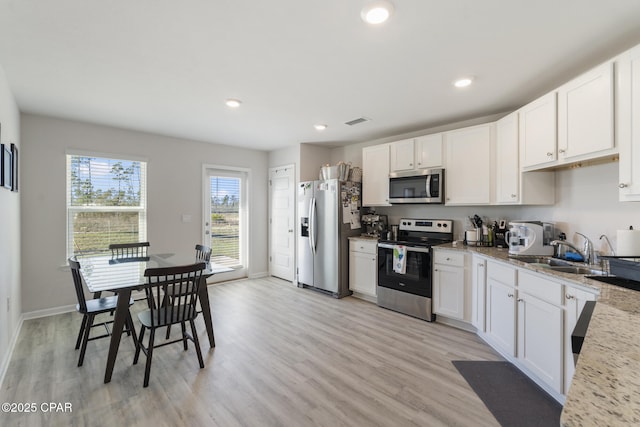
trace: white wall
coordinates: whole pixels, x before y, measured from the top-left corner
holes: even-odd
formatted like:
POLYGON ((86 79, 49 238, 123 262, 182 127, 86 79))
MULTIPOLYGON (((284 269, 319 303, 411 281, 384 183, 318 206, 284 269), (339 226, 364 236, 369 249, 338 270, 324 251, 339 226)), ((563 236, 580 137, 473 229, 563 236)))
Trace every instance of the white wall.
POLYGON ((25 263, 22 273, 23 312, 30 312, 74 303, 75 298, 68 269, 60 267, 66 263, 65 150, 72 149, 124 156, 129 155, 148 159, 148 238, 154 251, 191 253, 196 243, 202 241, 202 164, 213 164, 247 168, 251 170, 249 242, 249 276, 259 276, 267 273, 267 170, 268 156, 266 152, 198 142, 54 118, 25 114, 22 118, 22 222, 23 259, 32 261, 34 253, 38 256, 37 269, 30 263, 25 263), (182 223, 182 214, 192 215, 192 222, 182 223))
MULTIPOLYGON (((20 249, 20 231, 21 227, 20 214, 20 197, 22 193, 12 192, 4 188, 0 188, 0 384, 8 363, 9 352, 17 336, 21 312, 20 273, 21 268, 20 249)), ((6 144, 15 143, 18 147, 21 167, 24 163, 22 157, 22 147, 20 143, 20 115, 2 67, 0 65, 0 142, 6 144)))

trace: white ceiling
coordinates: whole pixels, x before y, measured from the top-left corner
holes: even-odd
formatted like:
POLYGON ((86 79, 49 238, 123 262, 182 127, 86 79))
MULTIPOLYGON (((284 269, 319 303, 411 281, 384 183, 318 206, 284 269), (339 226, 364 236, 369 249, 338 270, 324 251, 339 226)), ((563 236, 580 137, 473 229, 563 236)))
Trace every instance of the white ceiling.
POLYGON ((515 109, 585 70, 640 42, 640 0, 394 0, 395 13, 387 24, 375 28, 360 21, 360 12, 365 0, 184 0, 180 1, 158 0, 0 0, 0 59, 21 111, 85 121, 201 141, 269 150, 304 142, 337 146, 396 135, 447 123, 515 109), (464 90, 455 89, 451 83, 456 77, 472 74, 476 84, 464 90), (238 110, 228 110, 223 101, 230 96, 244 101, 238 110), (351 128, 343 123, 362 116, 373 119, 351 128), (321 133, 312 128, 316 122, 330 126, 321 133))

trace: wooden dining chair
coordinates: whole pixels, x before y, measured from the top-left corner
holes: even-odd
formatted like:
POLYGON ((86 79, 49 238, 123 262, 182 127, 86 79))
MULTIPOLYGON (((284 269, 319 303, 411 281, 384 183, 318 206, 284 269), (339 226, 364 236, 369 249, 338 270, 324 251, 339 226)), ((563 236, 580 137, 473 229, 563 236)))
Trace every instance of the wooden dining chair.
MULTIPOLYGON (((111 320, 94 324, 95 317, 100 314, 112 312, 116 309, 118 296, 102 297, 102 298, 95 296, 94 299, 86 300, 80 271, 81 267, 76 258, 73 257, 68 260, 72 274, 74 286, 78 303, 75 308, 79 313, 83 314, 83 318, 80 330, 77 339, 75 349, 80 349, 80 354, 78 362, 79 367, 83 365, 87 345, 88 341, 108 337, 112 334, 108 325, 114 322, 111 320), (98 336, 89 337, 92 327, 105 327, 106 333, 98 336)), ((138 344, 130 312, 126 320, 126 331, 128 335, 133 335, 134 346, 138 344)), ((133 299, 130 299, 129 306, 133 305, 133 299)))
POLYGON ((137 364, 141 349, 147 357, 145 369, 144 387, 148 387, 153 353, 153 349, 174 343, 183 342, 184 350, 188 350, 188 339, 194 342, 200 368, 204 368, 204 363, 194 321, 198 313, 196 308, 198 297, 198 292, 203 272, 206 267, 206 263, 197 263, 189 265, 174 267, 150 268, 145 271, 145 277, 147 277, 147 295, 148 309, 138 314, 141 326, 133 364, 137 364), (181 338, 155 345, 155 337, 156 329, 180 323, 182 330, 181 338), (148 345, 145 347, 143 343, 144 336, 147 329, 149 329, 148 345), (186 331, 186 322, 190 323, 191 335, 186 331), (167 298, 170 293, 173 298, 167 298))
POLYGON ((148 257, 148 249, 150 246, 150 242, 134 242, 130 243, 126 243, 110 244, 109 248, 112 254, 112 258, 117 259, 142 259, 148 257))
POLYGON ((196 256, 196 262, 202 262, 209 263, 211 258, 212 250, 211 248, 203 245, 198 244, 195 246, 196 256))

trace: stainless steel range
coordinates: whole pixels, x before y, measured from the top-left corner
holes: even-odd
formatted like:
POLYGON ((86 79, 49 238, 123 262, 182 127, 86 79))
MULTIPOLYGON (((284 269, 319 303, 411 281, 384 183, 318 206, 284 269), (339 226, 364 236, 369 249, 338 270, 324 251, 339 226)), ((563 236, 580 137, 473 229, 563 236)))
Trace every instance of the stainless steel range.
POLYGON ((453 221, 437 219, 409 219, 405 218, 400 220, 397 240, 381 240, 378 244, 378 273, 377 302, 379 306, 429 321, 435 320, 435 316, 432 311, 432 246, 453 241, 453 221))

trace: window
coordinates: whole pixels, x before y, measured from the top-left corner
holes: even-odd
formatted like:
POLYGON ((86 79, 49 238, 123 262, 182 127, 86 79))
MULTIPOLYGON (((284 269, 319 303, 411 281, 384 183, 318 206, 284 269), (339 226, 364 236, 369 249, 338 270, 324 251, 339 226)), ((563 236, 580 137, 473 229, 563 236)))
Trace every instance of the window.
POLYGON ((146 241, 146 162, 136 160, 116 159, 85 155, 67 155, 67 256, 78 254, 86 255, 107 253, 109 244, 146 241))

